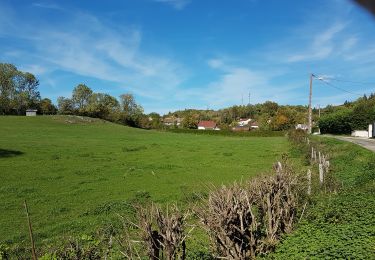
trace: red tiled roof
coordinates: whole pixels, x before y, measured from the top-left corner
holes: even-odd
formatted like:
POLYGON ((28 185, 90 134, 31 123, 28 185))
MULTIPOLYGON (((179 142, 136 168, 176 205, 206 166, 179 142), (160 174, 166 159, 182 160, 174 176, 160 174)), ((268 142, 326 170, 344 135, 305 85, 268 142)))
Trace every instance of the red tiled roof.
POLYGON ((216 123, 213 121, 200 121, 198 125, 198 127, 213 128, 217 127, 216 126, 216 123))

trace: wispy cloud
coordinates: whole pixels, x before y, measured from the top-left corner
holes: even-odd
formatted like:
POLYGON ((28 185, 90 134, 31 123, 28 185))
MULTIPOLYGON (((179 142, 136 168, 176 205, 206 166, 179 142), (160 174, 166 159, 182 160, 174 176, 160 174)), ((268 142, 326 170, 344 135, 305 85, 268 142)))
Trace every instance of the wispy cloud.
POLYGON ((224 65, 222 60, 220 59, 209 59, 207 62, 207 63, 209 66, 210 67, 214 69, 216 69, 222 67, 224 65))
POLYGON ((248 103, 249 91, 251 96, 251 103, 257 103, 269 100, 276 100, 279 102, 286 102, 292 98, 299 99, 304 98, 294 91, 302 85, 296 83, 284 84, 279 83, 275 85, 273 81, 284 74, 278 70, 273 69, 263 70, 254 69, 249 66, 237 66, 234 64, 218 58, 207 60, 208 65, 215 70, 220 75, 217 79, 204 86, 200 86, 196 88, 190 88, 176 93, 176 98, 194 100, 200 104, 200 108, 212 108, 217 109, 232 105, 240 105, 243 101, 244 105, 248 103))
POLYGON ((314 36, 312 40, 312 44, 304 51, 300 53, 290 55, 287 59, 288 62, 297 62, 313 60, 317 60, 327 58, 335 50, 335 46, 333 40, 336 35, 345 29, 346 24, 342 23, 336 23, 327 29, 321 32, 317 32, 315 36, 314 36))
POLYGON ((25 67, 38 74, 58 70, 66 71, 78 75, 95 78, 113 83, 124 91, 130 91, 139 96, 152 99, 159 99, 171 89, 176 88, 186 78, 186 72, 182 65, 166 57, 150 54, 141 49, 142 35, 141 30, 132 26, 115 29, 105 24, 92 15, 83 13, 70 14, 62 26, 49 26, 45 24, 31 24, 27 26, 21 26, 16 18, 12 22, 13 27, 9 27, 6 34, 16 39, 20 39, 32 49, 19 55, 25 67), (23 28, 15 32, 10 28, 23 28), (48 71, 43 69, 48 66, 48 71), (35 27, 39 28, 36 32, 35 27))
POLYGON ((59 10, 63 10, 63 7, 62 9, 59 5, 52 3, 36 2, 32 3, 32 6, 40 8, 49 9, 59 10))
POLYGON ((192 0, 155 0, 153 1, 158 2, 168 4, 174 7, 175 9, 180 10, 184 9, 191 1, 192 0))

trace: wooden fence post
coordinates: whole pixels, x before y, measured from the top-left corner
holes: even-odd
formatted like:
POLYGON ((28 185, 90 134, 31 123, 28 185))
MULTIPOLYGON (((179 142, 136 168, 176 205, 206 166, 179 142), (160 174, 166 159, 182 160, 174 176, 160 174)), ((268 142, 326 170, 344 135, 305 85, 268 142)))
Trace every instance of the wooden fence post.
POLYGON ((320 184, 322 185, 324 181, 324 171, 323 166, 320 162, 319 164, 319 176, 320 184))
POLYGON ((322 158, 320 150, 318 153, 319 164, 322 164, 322 158))
POLYGON ((312 170, 308 169, 307 174, 308 183, 307 192, 308 195, 311 195, 311 171, 312 170))
POLYGON ((37 260, 35 249, 35 245, 33 237, 32 227, 29 215, 28 208, 26 200, 24 200, 24 205, 25 209, 28 222, 29 233, 32 246, 32 256, 33 260, 37 260))

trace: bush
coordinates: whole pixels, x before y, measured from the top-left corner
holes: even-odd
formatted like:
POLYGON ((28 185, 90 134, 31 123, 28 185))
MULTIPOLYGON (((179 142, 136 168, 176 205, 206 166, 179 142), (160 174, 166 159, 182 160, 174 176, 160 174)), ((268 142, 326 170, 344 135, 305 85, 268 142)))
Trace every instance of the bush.
POLYGON ((322 117, 319 121, 319 126, 322 134, 328 133, 335 134, 349 134, 351 133, 353 129, 353 125, 351 124, 352 116, 352 111, 350 110, 344 110, 336 113, 330 114, 327 115, 322 117))

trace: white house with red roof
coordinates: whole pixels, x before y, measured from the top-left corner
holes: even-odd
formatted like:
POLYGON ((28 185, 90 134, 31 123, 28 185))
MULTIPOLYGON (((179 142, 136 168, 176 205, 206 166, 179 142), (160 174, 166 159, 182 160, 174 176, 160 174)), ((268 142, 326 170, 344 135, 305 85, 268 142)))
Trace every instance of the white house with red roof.
POLYGON ((210 120, 205 120, 207 121, 200 121, 198 124, 198 130, 220 130, 220 128, 218 128, 216 123, 215 122, 210 120))

